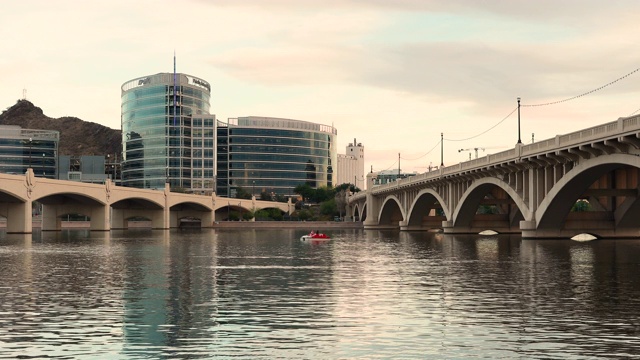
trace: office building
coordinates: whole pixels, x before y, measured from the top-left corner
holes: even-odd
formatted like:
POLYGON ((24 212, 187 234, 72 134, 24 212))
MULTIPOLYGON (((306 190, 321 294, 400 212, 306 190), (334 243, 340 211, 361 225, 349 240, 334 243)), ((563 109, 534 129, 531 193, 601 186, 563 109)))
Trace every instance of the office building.
POLYGON ((418 175, 418 172, 408 173, 401 173, 400 170, 384 170, 374 174, 373 181, 373 186, 381 185, 394 182, 399 180, 418 175))
POLYGON ((58 157, 58 169, 59 179, 89 183, 93 183, 104 184, 107 179, 109 178, 113 179, 106 166, 105 157, 101 156, 74 156, 64 155, 58 157))
POLYGON ((204 80, 190 75, 173 72, 145 76, 128 81, 121 86, 121 111, 123 155, 121 174, 121 185, 130 187, 159 189, 164 188, 166 181, 172 188, 192 193, 208 194, 215 190, 215 115, 210 115, 210 84, 204 80))
POLYGON ((334 172, 333 167, 336 161, 336 144, 337 130, 332 126, 298 120, 264 117, 249 116, 228 119, 227 123, 217 122, 217 176, 216 193, 221 196, 235 197, 240 188, 258 197, 262 194, 285 196, 294 196, 295 187, 306 183, 315 188, 335 185, 334 172))
POLYGON ((7 125, 2 125, 0 128, 0 173, 15 174, 24 175, 28 168, 32 168, 35 176, 55 179, 57 176, 57 167, 58 145, 60 136, 58 131, 29 129, 24 129, 19 126, 7 125))

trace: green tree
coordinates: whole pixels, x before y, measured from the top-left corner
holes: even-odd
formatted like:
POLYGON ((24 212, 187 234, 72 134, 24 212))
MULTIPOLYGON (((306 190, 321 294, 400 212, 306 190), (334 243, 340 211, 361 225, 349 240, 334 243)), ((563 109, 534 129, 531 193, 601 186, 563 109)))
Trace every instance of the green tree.
POLYGON ((248 221, 254 218, 254 213, 250 211, 247 211, 242 214, 243 219, 247 221, 248 221))
POLYGON ((251 193, 248 192, 243 188, 239 186, 237 187, 236 188, 236 198, 243 199, 251 199, 252 197, 251 193))
POLYGON ((302 209, 302 210, 297 211, 297 217, 301 220, 305 221, 310 219, 312 216, 312 215, 310 211, 306 209, 302 209))
POLYGON ((298 195, 302 196, 303 200, 304 201, 308 201, 312 199, 315 195, 315 191, 314 190, 309 184, 305 183, 297 186, 294 189, 294 193, 298 194, 298 195))
POLYGON ((328 215, 332 216, 336 214, 337 213, 336 200, 335 198, 325 201, 320 204, 320 213, 324 215, 328 215))
POLYGON ((271 194, 265 191, 264 191, 260 193, 260 199, 264 201, 273 201, 271 194))
POLYGON ((229 221, 238 221, 240 218, 240 214, 236 211, 231 211, 229 214, 229 221))
POLYGON ((347 190, 343 189, 339 191, 335 194, 334 200, 335 206, 338 213, 338 216, 342 218, 342 213, 346 213, 347 197, 347 190))
POLYGON ((591 211, 591 206, 589 202, 587 200, 583 199, 579 199, 574 203, 572 207, 571 212, 582 212, 591 211))
POLYGON ((283 220, 283 214, 281 210, 274 208, 272 209, 270 209, 270 211, 269 216, 274 220, 279 221, 283 220))
POLYGON ((317 203, 321 203, 328 200, 332 199, 334 196, 335 192, 333 189, 326 186, 322 186, 322 187, 315 189, 314 200, 317 203))
POLYGON ((264 209, 259 209, 261 210, 257 210, 254 215, 256 219, 267 219, 271 218, 270 213, 269 211, 264 209))

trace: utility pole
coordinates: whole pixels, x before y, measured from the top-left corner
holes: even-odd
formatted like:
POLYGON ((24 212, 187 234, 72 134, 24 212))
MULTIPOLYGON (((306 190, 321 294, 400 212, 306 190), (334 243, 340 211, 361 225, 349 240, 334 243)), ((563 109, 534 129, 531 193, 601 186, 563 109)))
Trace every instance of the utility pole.
POLYGON ((517 98, 518 120, 518 142, 516 143, 520 144, 522 143, 521 139, 520 124, 520 97, 517 98))
POLYGON ((439 166, 443 167, 444 166, 443 161, 443 133, 441 133, 441 165, 439 166))
POLYGON ((398 176, 399 178, 401 174, 400 161, 400 153, 398 153, 398 176))

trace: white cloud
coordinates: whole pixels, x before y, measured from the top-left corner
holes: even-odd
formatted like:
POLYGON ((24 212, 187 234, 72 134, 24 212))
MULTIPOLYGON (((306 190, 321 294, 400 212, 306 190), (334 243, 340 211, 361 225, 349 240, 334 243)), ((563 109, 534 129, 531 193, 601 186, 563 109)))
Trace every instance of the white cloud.
MULTIPOLYGON (((129 1, 90 2, 77 0, 31 1, 5 3, 0 14, 0 31, 10 35, 3 39, 3 55, 0 59, 0 98, 3 108, 13 105, 26 86, 27 97, 51 117, 70 115, 119 129, 120 125, 120 85, 129 79, 148 74, 172 71, 173 51, 178 53, 178 71, 204 78, 212 84, 212 111, 222 118, 249 115, 287 117, 329 124, 334 123, 339 133, 339 152, 355 137, 365 145, 367 168, 385 169, 395 162, 399 151, 407 160, 419 157, 439 141, 440 131, 452 140, 473 137, 501 121, 515 106, 518 95, 526 104, 560 100, 597 88, 639 67, 640 50, 637 46, 637 18, 640 3, 633 1, 507 1, 347 0, 307 1, 303 0, 129 1)), ((532 132, 538 140, 616 119, 639 109, 637 74, 589 96, 554 106, 522 109, 522 137, 529 142, 532 132)), ((445 142, 446 163, 461 161, 469 156, 458 149, 481 147, 496 149, 516 144, 516 119, 514 115, 487 134, 463 142, 445 142)), ((423 159, 403 161, 403 170, 440 162, 438 150, 423 159)))

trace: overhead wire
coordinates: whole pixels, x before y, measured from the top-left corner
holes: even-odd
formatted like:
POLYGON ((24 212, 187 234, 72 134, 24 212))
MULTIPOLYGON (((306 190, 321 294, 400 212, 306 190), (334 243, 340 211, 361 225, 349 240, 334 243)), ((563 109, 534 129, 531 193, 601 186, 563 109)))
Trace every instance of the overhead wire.
MULTIPOLYGON (((561 100, 544 103, 534 104, 520 104, 521 107, 533 107, 548 106, 570 101, 586 96, 612 85, 619 81, 624 79, 632 75, 640 70, 640 68, 636 68, 636 69, 604 85, 581 94, 561 100)), ((454 139, 444 138, 440 141, 431 149, 426 153, 416 158, 411 159, 401 158, 399 159, 411 161, 420 159, 426 156, 434 150, 443 140, 448 141, 455 142, 471 140, 487 133, 492 130, 505 121, 519 108, 515 107, 510 113, 501 120, 486 130, 473 136, 461 139, 454 139)), ((391 169, 398 161, 396 161, 385 170, 391 169)), ((629 115, 632 116, 640 111, 640 108, 629 115)))
POLYGON ((569 101, 585 96, 603 89, 639 71, 640 71, 640 68, 637 68, 629 73, 610 82, 606 84, 599 87, 578 95, 565 99, 551 102, 536 104, 521 104, 522 107, 531 107, 546 106, 553 105, 569 101))
MULTIPOLYGON (((578 95, 565 99, 551 102, 536 104, 520 104, 521 107, 532 107, 547 106, 565 102, 579 98, 593 93, 603 89, 611 85, 632 75, 640 70, 640 68, 636 68, 636 69, 606 84, 599 87, 578 95)), ((476 135, 467 138, 461 139, 443 139, 449 141, 464 141, 473 139, 482 135, 488 132, 496 127, 509 118, 517 109, 517 107, 509 113, 509 114, 499 122, 494 125, 488 129, 476 135)), ((633 113, 629 117, 640 111, 640 108, 633 113)))
POLYGON ((439 144, 440 146, 441 141, 438 141, 431 149, 424 154, 416 158, 405 158, 401 157, 402 160, 413 161, 418 160, 426 156, 432 152, 439 144))
POLYGON ((462 139, 448 139, 446 138, 443 140, 455 142, 462 141, 470 140, 480 136, 488 132, 493 129, 499 125, 511 116, 517 109, 517 107, 516 107, 505 117, 500 121, 491 127, 484 131, 474 136, 462 139))

